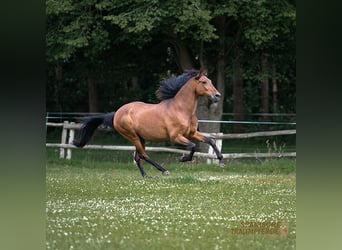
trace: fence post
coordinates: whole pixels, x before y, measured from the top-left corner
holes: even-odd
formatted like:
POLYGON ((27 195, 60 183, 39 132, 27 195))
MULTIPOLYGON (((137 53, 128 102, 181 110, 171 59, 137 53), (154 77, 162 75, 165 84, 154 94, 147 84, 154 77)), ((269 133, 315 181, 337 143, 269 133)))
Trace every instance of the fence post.
MULTIPOLYGON (((74 139, 75 131, 74 129, 69 129, 69 136, 68 143, 71 144, 74 139)), ((70 160, 72 156, 72 149, 68 148, 67 150, 67 154, 66 159, 70 160)), ((73 124, 72 125, 76 123, 72 122, 69 124, 73 124)))
MULTIPOLYGON (((217 147, 221 152, 222 149, 222 139, 215 139, 215 143, 217 147)), ((214 164, 212 163, 218 164, 218 160, 217 159, 213 159, 209 158, 207 160, 207 164, 214 164)), ((208 154, 215 154, 215 153, 212 147, 210 146, 209 145, 208 154)), ((215 135, 223 135, 223 133, 221 132, 219 133, 215 133, 215 135)))
MULTIPOLYGON (((66 144, 68 130, 67 130, 66 126, 68 123, 68 121, 64 121, 63 126, 62 134, 61 139, 61 144, 66 144)), ((65 156, 65 149, 61 147, 60 150, 60 158, 64 158, 65 156)))
POLYGON ((47 112, 46 117, 46 133, 47 131, 48 126, 47 125, 49 121, 49 112, 47 112))

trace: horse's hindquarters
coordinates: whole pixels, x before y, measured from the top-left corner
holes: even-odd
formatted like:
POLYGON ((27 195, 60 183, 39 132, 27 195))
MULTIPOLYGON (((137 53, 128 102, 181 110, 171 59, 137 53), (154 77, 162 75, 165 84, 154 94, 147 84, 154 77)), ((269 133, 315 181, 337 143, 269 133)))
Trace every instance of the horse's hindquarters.
POLYGON ((170 139, 168 133, 165 123, 164 116, 166 112, 163 108, 163 106, 158 104, 148 104, 141 102, 133 102, 123 106, 116 112, 114 120, 114 126, 117 131, 124 136, 129 139, 138 137, 148 141, 158 142, 167 141, 170 139))

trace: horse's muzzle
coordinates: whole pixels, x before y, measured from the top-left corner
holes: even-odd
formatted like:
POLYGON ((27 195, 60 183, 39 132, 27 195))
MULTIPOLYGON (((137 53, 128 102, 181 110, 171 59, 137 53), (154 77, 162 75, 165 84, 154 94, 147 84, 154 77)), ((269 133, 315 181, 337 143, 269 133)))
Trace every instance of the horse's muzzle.
POLYGON ((214 103, 220 102, 219 101, 221 97, 222 96, 218 93, 211 96, 211 101, 214 103))

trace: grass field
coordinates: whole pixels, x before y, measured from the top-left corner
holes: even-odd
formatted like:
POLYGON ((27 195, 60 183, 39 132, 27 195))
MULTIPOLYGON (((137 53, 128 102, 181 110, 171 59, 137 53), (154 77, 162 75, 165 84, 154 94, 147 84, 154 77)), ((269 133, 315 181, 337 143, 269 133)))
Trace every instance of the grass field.
POLYGON ((111 152, 106 152, 107 158, 98 158, 99 153, 91 152, 86 150, 75 152, 71 161, 57 159, 55 150, 47 149, 46 184, 46 249, 295 249, 296 235, 296 159, 250 160, 231 160, 226 168, 222 169, 215 165, 197 164, 190 163, 182 164, 175 161, 174 156, 160 154, 156 155, 161 161, 172 174, 165 178, 154 168, 146 165, 146 172, 155 178, 143 180, 139 172, 133 164, 131 155, 127 152, 121 153, 123 157, 111 152))

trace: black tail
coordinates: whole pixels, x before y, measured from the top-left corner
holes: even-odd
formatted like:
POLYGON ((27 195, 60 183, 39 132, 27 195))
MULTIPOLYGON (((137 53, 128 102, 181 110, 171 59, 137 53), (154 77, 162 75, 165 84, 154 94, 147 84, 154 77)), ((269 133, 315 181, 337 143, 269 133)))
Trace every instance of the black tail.
POLYGON ((112 128, 114 128, 113 121, 113 117, 114 119, 115 112, 111 112, 103 115, 99 115, 85 118, 82 123, 83 123, 80 133, 80 140, 78 141, 74 141, 71 143, 77 147, 84 147, 89 141, 94 133, 96 129, 99 125, 103 124, 112 128))

